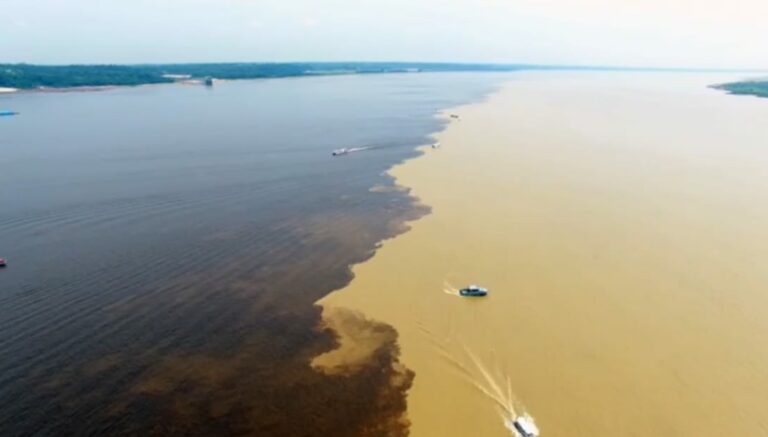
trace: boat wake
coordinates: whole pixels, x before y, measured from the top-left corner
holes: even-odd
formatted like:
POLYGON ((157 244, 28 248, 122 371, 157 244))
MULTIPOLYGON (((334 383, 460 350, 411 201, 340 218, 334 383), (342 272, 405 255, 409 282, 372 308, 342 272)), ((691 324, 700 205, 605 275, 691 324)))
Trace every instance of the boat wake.
POLYGON ((351 153, 369 150, 376 148, 373 146, 365 146, 367 147, 362 147, 352 148, 348 149, 348 152, 351 153))
POLYGON ((332 152, 332 156, 341 156, 363 151, 379 148, 381 148, 376 146, 364 146, 366 147, 346 148, 337 149, 332 152))
POLYGON ((461 345, 464 351, 474 365, 477 372, 482 378, 472 378, 469 382, 489 399, 495 403, 499 414, 506 428, 512 432, 512 435, 519 435, 514 426, 514 422, 525 415, 524 410, 513 395, 510 376, 505 374, 501 379, 497 378, 485 365, 475 353, 465 346, 461 345))
POLYGON ((497 367, 494 373, 482 360, 463 343, 459 343, 463 352, 471 365, 465 364, 451 355, 446 349, 438 345, 438 351, 459 373, 466 381, 493 403, 505 427, 512 436, 524 436, 514 424, 521 421, 533 423, 533 420, 513 394, 511 378, 497 367))
POLYGON ((460 292, 460 290, 456 287, 455 287, 446 280, 443 285, 443 292, 446 294, 454 296, 461 297, 460 292))
MULTIPOLYGON (((511 376, 492 348, 490 356, 485 361, 461 340, 463 330, 459 327, 465 325, 466 320, 461 322, 457 317, 474 317, 478 314, 465 312, 466 307, 462 307, 462 311, 454 317, 444 314, 440 319, 444 321, 448 320, 449 324, 442 329, 436 330, 430 328, 431 323, 425 320, 417 320, 417 326, 438 355, 457 373, 459 377, 480 393, 489 401, 498 414, 500 420, 511 436, 522 437, 538 436, 538 429, 533 420, 524 407, 517 399, 513 393, 511 376)), ((447 295, 461 297, 460 289, 454 286, 449 280, 445 278, 442 290, 447 295)))

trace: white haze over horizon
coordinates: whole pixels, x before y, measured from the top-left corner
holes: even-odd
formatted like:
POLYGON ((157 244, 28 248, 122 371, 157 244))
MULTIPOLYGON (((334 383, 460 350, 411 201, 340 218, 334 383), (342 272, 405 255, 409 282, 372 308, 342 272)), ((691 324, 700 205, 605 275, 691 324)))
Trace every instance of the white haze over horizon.
POLYGON ((768 0, 757 0, 439 0, 0 0, 0 62, 62 63, 122 63, 338 61, 432 61, 626 66, 631 67, 723 68, 758 69, 768 68, 768 0))

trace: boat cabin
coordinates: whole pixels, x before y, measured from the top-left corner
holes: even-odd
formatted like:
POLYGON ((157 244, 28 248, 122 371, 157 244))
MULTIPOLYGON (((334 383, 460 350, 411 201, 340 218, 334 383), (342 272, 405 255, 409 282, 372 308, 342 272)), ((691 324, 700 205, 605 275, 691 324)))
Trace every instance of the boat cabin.
POLYGON ((488 294, 488 289, 475 285, 469 285, 469 286, 460 290, 460 296, 476 296, 478 297, 485 296, 488 294))
POLYGON ((531 417, 526 415, 518 417, 513 423, 515 430, 519 433, 521 437, 539 437, 539 430, 531 417))

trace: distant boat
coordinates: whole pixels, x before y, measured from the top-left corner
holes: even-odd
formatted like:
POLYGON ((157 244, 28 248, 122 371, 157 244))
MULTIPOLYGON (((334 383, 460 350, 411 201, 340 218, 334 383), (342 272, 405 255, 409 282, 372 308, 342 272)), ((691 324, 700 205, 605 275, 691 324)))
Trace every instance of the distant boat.
POLYGON ((6 110, 0 110, 0 116, 14 116, 19 114, 18 112, 6 110))
POLYGON ((342 149, 337 149, 332 152, 332 156, 338 156, 345 155, 350 153, 350 149, 346 148, 340 148, 342 149))
POLYGON ((374 146, 363 146, 365 147, 343 148, 337 149, 332 151, 332 156, 340 156, 363 151, 374 149, 377 148, 374 146))
POLYGON ((467 287, 459 290, 459 295, 467 297, 485 297, 488 293, 488 289, 474 285, 470 285, 467 287))
POLYGON ((4 258, 0 258, 0 268, 6 267, 7 266, 7 262, 4 258))

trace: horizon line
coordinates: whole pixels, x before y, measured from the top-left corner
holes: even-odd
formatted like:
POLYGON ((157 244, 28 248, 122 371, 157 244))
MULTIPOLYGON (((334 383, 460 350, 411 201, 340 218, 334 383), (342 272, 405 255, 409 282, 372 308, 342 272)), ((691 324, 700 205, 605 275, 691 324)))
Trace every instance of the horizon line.
POLYGON ((0 65, 22 65, 48 67, 86 66, 122 66, 126 67, 139 66, 186 65, 285 65, 308 64, 333 64, 408 65, 451 66, 480 67, 493 67, 517 69, 582 70, 620 71, 694 72, 768 72, 768 68, 710 67, 679 67, 657 66, 632 66, 581 64, 552 64, 497 62, 436 61, 373 61, 367 60, 321 61, 317 60, 309 61, 214 61, 152 62, 98 62, 46 63, 24 62, 6 62, 0 61, 0 65))

